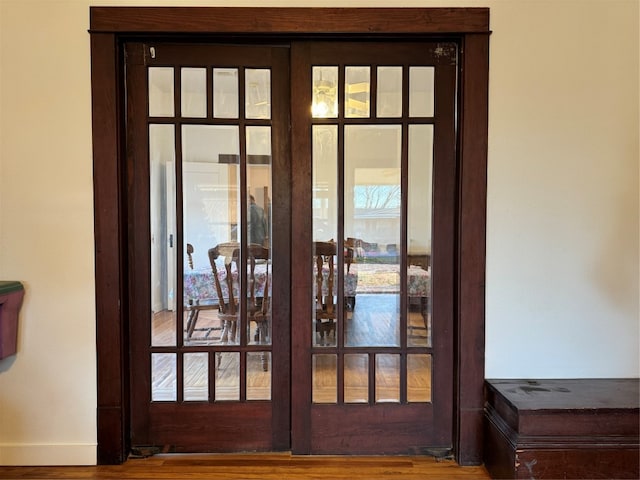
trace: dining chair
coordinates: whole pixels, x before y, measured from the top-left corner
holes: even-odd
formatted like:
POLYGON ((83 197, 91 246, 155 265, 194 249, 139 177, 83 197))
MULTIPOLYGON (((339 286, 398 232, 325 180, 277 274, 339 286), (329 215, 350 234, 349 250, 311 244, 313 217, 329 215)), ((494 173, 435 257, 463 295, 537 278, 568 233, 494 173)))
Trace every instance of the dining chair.
MULTIPOLYGON (((217 299, 209 298, 185 298, 184 310, 187 314, 185 326, 185 342, 189 343, 194 342, 218 340, 217 338, 210 335, 215 331, 220 331, 221 328, 211 325, 203 327, 197 327, 200 311, 217 309, 217 299), (194 337, 195 332, 201 333, 198 337, 194 337)), ((192 271, 194 268, 193 255, 195 251, 192 243, 186 243, 186 248, 188 268, 192 271)))
POLYGON ((336 243, 332 241, 317 241, 313 243, 313 253, 315 284, 315 322, 316 332, 320 337, 320 343, 324 345, 331 333, 335 339, 337 313, 337 289, 333 289, 336 279, 335 270, 336 248, 336 243))
MULTIPOLYGON (((240 246, 237 242, 226 242, 208 250, 208 254, 212 270, 214 284, 218 301, 218 317, 222 324, 221 342, 226 343, 240 344, 239 332, 237 326, 240 313, 239 301, 240 291, 238 280, 238 272, 243 271, 239 266, 240 246), (218 266, 221 256, 223 260, 224 271, 220 271, 218 266)), ((269 343, 271 318, 270 301, 270 294, 269 249, 257 244, 249 244, 247 248, 248 263, 247 276, 247 297, 246 304, 247 320, 249 324, 255 323, 256 329, 254 340, 259 344, 265 344, 269 343), (259 263, 264 265, 264 272, 258 273, 256 267, 259 263)), ((264 371, 268 370, 268 360, 266 354, 262 352, 262 364, 264 371)))

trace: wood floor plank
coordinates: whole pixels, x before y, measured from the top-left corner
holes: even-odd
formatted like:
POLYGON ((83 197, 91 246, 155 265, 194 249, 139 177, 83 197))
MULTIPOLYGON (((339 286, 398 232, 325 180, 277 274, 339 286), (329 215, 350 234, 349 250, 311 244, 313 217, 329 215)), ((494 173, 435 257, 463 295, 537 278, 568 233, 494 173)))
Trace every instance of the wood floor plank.
POLYGON ((167 479, 176 480, 197 479, 220 480, 365 480, 379 479, 426 480, 434 479, 460 480, 491 479, 484 467, 461 467, 451 460, 437 460, 430 457, 385 456, 375 457, 345 456, 295 456, 288 453, 267 453, 263 454, 199 454, 159 455, 143 459, 130 459, 124 465, 111 466, 79 467, 0 467, 0 479, 11 480, 29 479, 34 480, 56 479, 79 480, 116 480, 167 479))

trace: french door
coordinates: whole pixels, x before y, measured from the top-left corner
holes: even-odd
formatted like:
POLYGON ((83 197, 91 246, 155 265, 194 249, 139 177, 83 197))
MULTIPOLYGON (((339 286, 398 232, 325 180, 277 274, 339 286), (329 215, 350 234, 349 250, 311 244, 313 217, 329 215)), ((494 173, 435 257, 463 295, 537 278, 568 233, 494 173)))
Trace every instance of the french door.
POLYGON ((184 452, 208 451, 283 450, 320 454, 404 454, 452 449, 454 381, 453 374, 456 166, 456 92, 458 48, 454 42, 362 42, 296 41, 266 46, 220 44, 126 43, 127 178, 129 237, 131 444, 184 452))
POLYGON ((299 239, 292 251, 292 274, 293 404, 292 427, 294 452, 324 454, 403 454, 451 450, 452 442, 453 354, 453 252, 456 161, 455 154, 456 44, 450 43, 299 42, 292 46, 293 230, 299 239), (320 274, 323 262, 309 262, 309 255, 327 258, 324 243, 336 243, 333 265, 320 274), (332 277, 336 292, 330 294, 320 277, 332 277))
POLYGON ((288 112, 289 78, 288 47, 189 45, 128 43, 126 48, 127 119, 129 211, 132 227, 129 242, 130 287, 131 397, 131 446, 156 446, 168 451, 205 451, 278 450, 289 448, 289 279, 290 218, 288 112))

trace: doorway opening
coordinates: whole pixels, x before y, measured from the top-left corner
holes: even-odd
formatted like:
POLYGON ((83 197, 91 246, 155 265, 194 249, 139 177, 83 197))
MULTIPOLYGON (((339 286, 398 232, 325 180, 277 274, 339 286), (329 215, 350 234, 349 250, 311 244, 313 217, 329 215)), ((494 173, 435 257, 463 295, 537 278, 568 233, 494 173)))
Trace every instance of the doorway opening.
MULTIPOLYGON (((457 135, 453 136, 454 174, 443 177, 442 195, 451 195, 449 222, 446 227, 452 250, 449 255, 451 271, 433 284, 433 298, 450 298, 451 321, 449 323, 451 367, 446 375, 450 381, 442 383, 450 400, 451 414, 445 415, 447 440, 417 443, 429 447, 452 446, 459 464, 473 464, 481 461, 480 441, 484 352, 483 352, 484 200, 486 191, 486 109, 487 106, 488 9, 340 9, 339 17, 334 9, 214 9, 168 8, 91 8, 93 107, 94 106, 94 165, 96 166, 96 283, 97 283, 99 463, 122 463, 134 440, 132 437, 144 427, 154 426, 153 415, 141 421, 133 412, 141 399, 133 385, 140 365, 151 365, 151 356, 142 361, 127 353, 136 337, 146 336, 135 329, 144 323, 136 319, 148 317, 152 308, 139 300, 152 297, 135 275, 151 271, 150 255, 141 255, 145 235, 144 251, 150 251, 147 226, 136 226, 126 219, 137 218, 149 203, 148 191, 130 188, 148 169, 150 143, 144 142, 141 152, 130 149, 131 116, 143 114, 139 110, 131 111, 135 98, 131 86, 125 87, 125 58, 145 69, 137 84, 145 92, 149 63, 153 63, 151 51, 142 47, 137 61, 136 54, 129 55, 124 45, 132 41, 132 32, 146 37, 142 45, 167 41, 167 32, 174 36, 173 40, 189 38, 203 42, 202 32, 234 32, 234 38, 242 43, 282 43, 283 36, 291 42, 291 64, 278 63, 290 80, 291 98, 307 95, 310 99, 312 89, 304 86, 303 77, 312 75, 313 68, 334 65, 324 58, 308 64, 314 45, 323 43, 309 37, 341 32, 339 37, 344 42, 346 30, 350 40, 371 42, 371 31, 379 32, 372 36, 389 44, 390 49, 399 47, 398 35, 410 36, 424 51, 427 44, 437 41, 458 46, 453 72, 457 87, 452 103, 457 109, 451 116, 458 116, 457 135), (146 165, 137 175, 130 167, 144 164, 140 158, 146 159, 146 165), (406 22, 407 15, 413 15, 414 23, 406 22)), ((422 408, 430 403, 420 396, 421 401, 411 403, 407 387, 411 384, 406 365, 417 360, 420 365, 433 354, 432 347, 410 346, 411 332, 410 316, 401 313, 399 346, 375 345, 365 352, 361 345, 351 346, 348 316, 362 306, 359 312, 364 312, 367 298, 359 293, 353 299, 344 288, 350 271, 347 261, 353 252, 363 253, 373 243, 371 234, 356 236, 355 216, 344 215, 367 195, 367 188, 393 196, 393 185, 400 183, 400 191, 408 192, 406 172, 385 182, 372 183, 372 178, 380 178, 380 170, 377 175, 356 162, 352 182, 345 181, 345 171, 338 175, 337 185, 340 187, 334 238, 312 238, 329 219, 310 215, 312 205, 322 204, 319 195, 314 202, 310 191, 322 192, 312 184, 311 162, 304 163, 314 148, 311 145, 312 131, 319 135, 332 127, 331 121, 319 120, 314 123, 304 102, 291 103, 291 138, 307 139, 290 142, 287 129, 273 125, 271 138, 274 149, 282 148, 283 155, 273 155, 273 172, 294 168, 298 180, 289 191, 282 176, 272 173, 272 185, 261 185, 263 210, 272 186, 272 204, 283 208, 271 209, 283 240, 274 245, 271 239, 272 256, 257 265, 268 265, 273 260, 273 288, 286 300, 279 308, 287 319, 279 333, 262 335, 268 342, 254 343, 250 327, 248 337, 242 333, 238 345, 215 347, 205 362, 214 373, 219 359, 238 354, 238 367, 245 374, 253 354, 268 371, 279 367, 278 375, 271 375, 271 391, 277 397, 251 405, 257 419, 263 418, 271 449, 293 449, 301 454, 324 449, 311 438, 299 436, 298 446, 287 444, 289 431, 294 439, 312 425, 314 417, 328 412, 327 419, 337 418, 324 401, 313 402, 312 366, 335 361, 339 409, 350 414, 359 402, 344 402, 345 391, 348 398, 362 398, 361 392, 348 397, 358 389, 349 390, 349 368, 344 367, 367 359, 366 377, 372 380, 365 389, 368 391, 363 414, 355 414, 358 425, 381 413, 393 417, 389 406, 378 400, 388 394, 376 392, 376 365, 399 361, 399 398, 392 398, 407 409, 422 408), (303 322, 304 327, 297 328, 296 319, 313 301, 311 249, 298 248, 294 239, 333 242, 336 253, 318 255, 337 262, 337 320, 320 321, 321 328, 310 334, 312 323, 303 322), (276 276, 277 269, 291 272, 291 283, 276 276), (280 395, 285 409, 268 407, 280 395), (354 185, 353 193, 344 194, 345 185, 354 185), (310 348, 297 349, 302 338, 310 348), (287 392, 293 388, 292 400, 288 405, 287 392), (336 325, 324 332, 324 324, 336 325), (292 415, 291 412, 307 412, 304 415, 292 415), (283 249, 276 258, 277 247, 283 249)), ((249 155, 270 156, 264 152, 250 152, 244 137, 240 143, 238 176, 233 178, 241 185, 235 240, 240 240, 237 257, 241 269, 253 265, 251 245, 244 240, 249 236, 246 211, 251 197, 245 198, 248 174, 252 166, 249 155)), ((360 258, 399 257, 399 289, 406 292, 406 282, 411 277, 405 272, 413 265, 409 259, 409 237, 405 226, 400 229, 399 242, 385 241, 382 252, 379 244, 375 252, 385 255, 362 255, 360 258)), ((346 144, 358 145, 358 137, 394 130, 393 121, 345 121, 338 136, 339 152, 346 152, 346 144)), ((161 349, 167 346, 151 346, 160 350, 147 353, 165 356, 177 353, 176 363, 197 360, 202 352, 195 346, 185 345, 183 338, 176 347, 187 348, 179 353, 161 349)), ((137 127, 142 139, 152 135, 149 123, 166 126, 168 123, 144 111, 145 121, 137 127)), ((376 66, 369 92, 374 91, 389 71, 380 68, 398 67, 390 61, 376 66)), ((242 302, 237 322, 242 332, 253 324, 250 309, 242 302)), ((341 63, 336 60, 341 75, 339 83, 344 84, 349 67, 363 67, 356 59, 341 63)), ((409 137, 400 136, 400 163, 409 158, 409 137)), ((160 415, 172 415, 171 401, 156 401, 160 415)), ((410 296, 400 295, 398 304, 402 312, 411 312, 410 296)), ((240 298, 249 292, 249 285, 255 280, 248 273, 244 282, 240 282, 240 298)), ((231 64, 205 67, 205 79, 213 78, 216 67, 233 67, 231 64)), ((328 429, 313 427, 324 435, 337 429, 331 422, 320 422, 318 425, 329 425, 328 429)), ((180 332, 188 325, 189 310, 179 316, 180 332)), ((179 137, 188 125, 194 126, 202 121, 185 121, 181 115, 179 137)), ((356 111, 361 104, 354 86, 350 103, 356 111)), ((400 212, 406 212, 410 196, 400 195, 400 212)), ((187 242, 181 237, 178 250, 181 258, 188 252, 187 242)), ((246 394, 246 375, 240 375, 240 397, 246 394)), ((184 290, 176 296, 177 310, 184 304, 184 290)), ((244 121, 242 128, 268 126, 244 121)), ((184 153, 184 144, 174 145, 174 152, 184 153)), ((233 240, 233 223, 229 217, 229 240, 233 240)), ((184 274, 163 273, 169 277, 184 279, 184 274)), ((209 402, 188 406, 200 409, 209 402)), ((444 56, 436 46, 434 56, 444 56)), ((429 332, 428 314, 424 332, 429 332)), ((251 431, 250 422, 241 431, 251 431)), ((322 252, 319 243, 313 251, 322 252)), ((399 126, 408 131, 409 123, 399 126)), ((207 42, 216 43, 208 34, 207 42)), ((199 68, 193 65, 183 65, 185 68, 199 68)), ((232 412, 236 404, 226 406, 232 412)), ((230 183, 229 168, 225 177, 230 183)), ((388 204, 387 210, 393 210, 394 205, 388 204)), ((348 157, 337 164, 343 166, 348 157)), ((346 120, 350 114, 340 114, 346 120)))

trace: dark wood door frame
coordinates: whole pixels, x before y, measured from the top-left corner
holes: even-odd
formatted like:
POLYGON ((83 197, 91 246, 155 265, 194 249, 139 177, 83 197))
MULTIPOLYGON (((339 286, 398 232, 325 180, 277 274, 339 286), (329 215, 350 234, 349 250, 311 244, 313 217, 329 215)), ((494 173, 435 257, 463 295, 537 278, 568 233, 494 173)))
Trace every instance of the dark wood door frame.
POLYGON ((127 241, 129 221, 126 212, 127 187, 125 172, 126 157, 122 47, 124 41, 133 38, 202 38, 221 41, 268 41, 274 39, 335 38, 391 40, 395 38, 409 39, 444 38, 460 42, 458 165, 458 198, 456 246, 457 266, 454 294, 456 298, 454 408, 453 436, 456 459, 462 465, 480 464, 482 460, 482 431, 484 364, 484 297, 486 210, 486 171, 488 115, 489 8, 239 8, 173 7, 92 7, 90 12, 94 189, 97 349, 97 395, 98 463, 115 464, 125 461, 129 449, 128 360, 128 290, 127 241))

